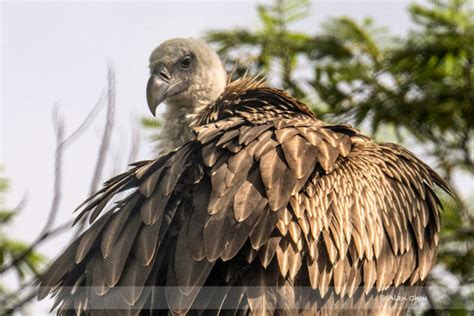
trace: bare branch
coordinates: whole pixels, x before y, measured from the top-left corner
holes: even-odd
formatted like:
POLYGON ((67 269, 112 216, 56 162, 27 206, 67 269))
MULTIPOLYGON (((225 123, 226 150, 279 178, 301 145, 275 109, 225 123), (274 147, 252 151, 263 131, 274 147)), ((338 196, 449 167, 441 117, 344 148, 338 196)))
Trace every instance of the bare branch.
POLYGON ((55 104, 53 111, 53 124, 55 131, 56 142, 54 174, 54 192, 50 210, 46 221, 39 235, 28 248, 14 258, 8 263, 4 265, 0 268, 0 274, 1 274, 18 265, 22 261, 34 250, 36 246, 44 240, 49 234, 50 229, 53 225, 58 212, 61 199, 62 173, 63 139, 64 141, 64 121, 60 118, 59 111, 59 105, 55 104))
POLYGON ((2 314, 5 315, 10 315, 17 311, 36 297, 37 290, 35 288, 34 290, 30 290, 28 294, 23 298, 19 301, 15 303, 12 307, 7 307, 7 309, 5 310, 1 310, 2 314))
POLYGON ((44 235, 54 223, 59 207, 61 199, 62 173, 62 166, 63 164, 62 159, 63 155, 64 133, 64 121, 60 118, 58 105, 55 105, 53 112, 53 122, 55 129, 56 142, 55 157, 54 182, 54 190, 53 197, 49 214, 46 222, 40 234, 40 236, 44 235))
POLYGON ((97 115, 103 104, 104 95, 104 91, 102 91, 100 96, 98 100, 92 109, 88 114, 87 116, 74 132, 73 132, 64 140, 62 146, 66 147, 72 143, 86 131, 97 115))
MULTIPOLYGON (((37 247, 44 242, 51 238, 61 234, 61 233, 69 231, 72 226, 73 222, 72 220, 58 226, 55 228, 50 230, 40 237, 34 242, 29 246, 29 248, 22 253, 22 257, 18 257, 7 266, 3 267, 0 273, 2 273, 6 271, 10 268, 18 264, 22 260, 37 247)), ((28 281, 20 285, 17 291, 9 295, 1 300, 0 304, 5 304, 9 301, 23 293, 25 288, 35 283, 40 277, 43 273, 39 274, 28 281)), ((23 304, 27 303, 29 301, 25 301, 23 304)), ((20 307, 21 305, 16 304, 20 307)))
MULTIPOLYGON (((66 147, 70 145, 87 130, 97 115, 103 103, 104 95, 103 91, 97 102, 84 120, 73 133, 66 138, 64 136, 65 127, 64 120, 60 117, 59 104, 55 104, 53 111, 53 124, 56 140, 54 172, 53 197, 49 213, 46 221, 40 233, 28 248, 0 268, 0 274, 4 273, 22 261, 42 242, 60 232, 64 231, 72 226, 72 221, 62 225, 55 229, 51 230, 58 213, 61 200, 62 177, 63 159, 63 154, 66 147)), ((24 200, 15 208, 16 210, 23 205, 24 200)))
MULTIPOLYGON (((61 200, 62 186, 63 158, 63 154, 66 147, 72 144, 86 131, 97 116, 104 103, 105 92, 103 90, 97 102, 87 116, 69 136, 65 138, 65 124, 59 112, 59 105, 55 105, 53 112, 53 123, 56 141, 54 171, 54 190, 50 210, 45 224, 37 238, 21 253, 6 264, 0 267, 0 274, 1 274, 18 265, 41 244, 60 234, 68 231, 72 228, 73 220, 67 222, 60 225, 55 228, 52 228, 58 213, 61 200)), ((92 180, 90 190, 93 193, 98 187, 103 170, 110 142, 114 120, 115 104, 115 80, 113 68, 109 66, 107 85, 107 106, 106 123, 92 180)), ((15 292, 2 299, 0 304, 3 308, 7 308, 6 312, 11 313, 17 311, 32 300, 36 294, 36 289, 26 292, 26 288, 38 281, 42 274, 40 273, 26 282, 19 285, 15 292), (20 300, 9 306, 14 298, 20 298, 20 300)), ((20 208, 24 202, 24 198, 16 208, 20 208)), ((82 230, 79 228, 76 235, 82 230)), ((2 314, 6 311, 2 309, 2 314)))
POLYGON ((11 262, 1 267, 0 268, 0 275, 16 265, 23 260, 38 246, 42 243, 50 238, 55 236, 65 231, 66 231, 72 227, 73 222, 72 220, 64 223, 53 229, 49 229, 41 234, 35 241, 31 243, 29 247, 19 255, 12 260, 11 262))
POLYGON ((34 277, 25 282, 21 283, 16 291, 12 293, 8 294, 1 298, 0 299, 0 311, 5 308, 2 306, 8 306, 8 303, 13 301, 14 299, 19 297, 21 294, 25 292, 25 289, 31 286, 36 282, 37 282, 38 278, 39 277, 35 276, 34 277))
MULTIPOLYGON (((31 244, 21 255, 17 257, 11 262, 7 265, 1 268, 0 274, 15 266, 20 262, 30 253, 37 247, 42 243, 64 232, 69 231, 72 226, 73 222, 72 220, 62 224, 55 228, 47 231, 31 244)), ((42 272, 32 278, 28 281, 20 285, 18 289, 13 293, 3 298, 0 302, 0 306, 8 306, 8 302, 12 301, 15 298, 19 297, 24 292, 26 288, 36 283, 44 272, 42 272)), ((18 302, 16 302, 13 307, 9 307, 5 310, 0 309, 6 316, 21 308, 35 298, 37 292, 36 288, 32 290, 27 295, 18 302)))
POLYGON ((129 163, 130 163, 136 160, 140 147, 140 131, 139 127, 137 123, 137 119, 134 118, 131 124, 132 128, 131 139, 131 148, 129 153, 128 162, 129 163))
MULTIPOLYGON (((115 75, 113 66, 109 65, 107 80, 107 109, 106 120, 104 130, 102 136, 101 142, 99 147, 99 151, 95 166, 89 192, 91 196, 97 189, 100 183, 104 167, 106 161, 106 157, 110 147, 110 142, 114 123, 115 105, 116 98, 115 97, 115 75)), ((79 221, 74 238, 78 236, 83 229, 84 228, 87 217, 85 217, 79 221)))
POLYGON ((105 158, 109 149, 111 136, 114 123, 115 103, 115 76, 113 67, 109 65, 108 76, 107 103, 107 107, 106 122, 102 137, 101 143, 99 149, 99 153, 96 161, 96 165, 94 171, 90 188, 89 193, 92 194, 96 191, 100 183, 103 170, 105 163, 105 158))

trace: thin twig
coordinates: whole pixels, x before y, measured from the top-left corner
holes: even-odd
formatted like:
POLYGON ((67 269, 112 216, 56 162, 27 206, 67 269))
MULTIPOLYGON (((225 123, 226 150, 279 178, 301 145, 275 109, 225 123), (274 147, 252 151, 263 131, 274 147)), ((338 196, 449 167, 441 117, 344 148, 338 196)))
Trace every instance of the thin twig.
POLYGON ((21 283, 16 291, 17 292, 11 293, 0 299, 0 312, 2 308, 2 306, 7 306, 8 304, 7 303, 12 301, 16 298, 18 298, 21 293, 24 293, 25 289, 28 287, 33 285, 38 279, 38 278, 39 277, 35 276, 34 277, 30 279, 26 282, 21 283))
POLYGON ((104 91, 102 91, 100 96, 98 100, 92 109, 88 114, 87 116, 82 122, 76 129, 76 130, 69 135, 63 142, 62 144, 65 148, 66 147, 72 143, 85 132, 93 121, 99 112, 99 111, 104 103, 103 104, 104 95, 104 91))
POLYGON ((137 158, 138 153, 140 148, 140 130, 138 126, 137 125, 137 119, 134 119, 132 122, 131 146, 130 153, 129 151, 128 163, 134 162, 137 158))
MULTIPOLYGON (((53 228, 54 222, 57 216, 61 199, 63 156, 65 148, 74 143, 90 126, 93 121, 97 116, 101 107, 104 103, 104 90, 97 102, 87 116, 82 122, 68 137, 64 137, 65 125, 59 114, 58 105, 56 105, 53 111, 53 123, 56 139, 54 175, 54 192, 50 210, 45 224, 37 238, 31 243, 27 249, 15 257, 8 263, 0 267, 0 275, 20 263, 41 244, 53 237, 71 229, 74 220, 72 220, 53 228)), ((103 167, 103 160, 100 156, 104 156, 107 152, 112 130, 115 102, 115 86, 113 69, 109 66, 108 81, 108 102, 107 121, 100 152, 93 182, 97 187, 103 167)), ((5 311, 0 312, 8 314, 15 312, 33 299, 36 294, 36 289, 32 290, 25 296, 23 294, 26 288, 40 279, 43 273, 39 273, 30 280, 19 285, 18 289, 7 297, 3 298, 0 305, 5 306, 7 302, 11 302, 15 298, 22 296, 23 298, 5 311)), ((20 208, 24 202, 24 198, 17 207, 20 208)), ((91 184, 91 192, 93 187, 91 184)))
POLYGON ((10 307, 5 310, 0 310, 0 312, 4 315, 10 315, 17 311, 36 297, 37 291, 36 289, 33 289, 22 299, 11 307, 10 307))
POLYGON ((55 129, 56 142, 54 170, 54 190, 53 197, 49 214, 46 223, 41 231, 40 236, 44 235, 54 223, 56 217, 59 209, 61 199, 62 177, 62 167, 63 163, 62 156, 63 158, 64 128, 64 121, 60 118, 58 105, 55 105, 53 112, 53 122, 55 129))
MULTIPOLYGON (((72 220, 58 226, 55 228, 50 230, 32 243, 27 250, 23 253, 25 256, 32 251, 41 244, 49 239, 69 230, 72 226, 73 222, 72 220)), ((22 293, 23 293, 25 288, 31 285, 38 280, 38 279, 42 274, 41 272, 39 275, 34 277, 30 280, 20 285, 18 290, 14 293, 2 299, 1 304, 7 302, 15 297, 17 297, 22 293)), ((12 262, 8 265, 14 266, 20 261, 24 259, 17 256, 17 262, 12 262)), ((7 270, 11 267, 5 267, 5 271, 7 270)), ((0 273, 5 272, 4 271, 0 271, 0 273)))
MULTIPOLYGON (((94 170, 90 187, 89 194, 90 195, 94 194, 100 183, 106 159, 110 146, 110 142, 114 123, 115 105, 115 75, 113 66, 109 65, 107 81, 107 109, 106 120, 101 142, 99 147, 99 151, 94 170)), ((74 238, 78 236, 84 228, 87 218, 86 216, 78 222, 74 238)))
POLYGON ((97 159, 89 191, 91 196, 97 189, 100 183, 104 165, 105 165, 105 158, 109 149, 111 136, 114 123, 115 101, 115 78, 113 66, 109 66, 108 77, 107 102, 107 106, 106 123, 104 129, 97 159))
MULTIPOLYGON (((79 136, 84 132, 95 115, 100 103, 102 96, 84 121, 68 138, 64 139, 64 122, 60 116, 59 111, 59 106, 57 103, 53 110, 53 124, 55 132, 56 141, 54 175, 54 192, 49 214, 47 219, 40 233, 33 243, 24 251, 13 259, 10 263, 3 265, 0 269, 0 274, 15 266, 30 254, 38 244, 44 241, 49 236, 57 230, 50 231, 58 212, 61 199, 62 175, 62 169, 63 153, 65 146, 70 144, 79 136)), ((67 224, 70 228, 72 221, 67 224)), ((59 229, 62 230, 63 226, 62 224, 59 229)))
MULTIPOLYGON (((103 91, 98 100, 83 122, 68 137, 64 138, 64 129, 65 131, 64 120, 60 117, 59 110, 59 106, 57 103, 53 109, 53 125, 56 139, 54 177, 54 190, 53 197, 48 217, 40 233, 29 247, 24 251, 11 260, 12 261, 0 267, 0 275, 19 263, 27 257, 34 249, 38 244, 42 242, 56 230, 49 231, 53 224, 58 212, 61 198, 63 155, 65 148, 70 145, 87 130, 91 123, 97 115, 98 111, 103 103, 104 93, 103 91)), ((65 224, 72 226, 72 221, 65 224)))
POLYGON ((53 110, 53 124, 55 131, 56 140, 54 182, 54 192, 50 210, 46 221, 40 233, 33 243, 25 250, 14 258, 8 263, 0 267, 0 275, 19 263, 29 255, 34 249, 38 242, 44 240, 53 224, 57 215, 61 199, 62 157, 63 151, 64 127, 64 123, 59 114, 59 106, 56 104, 53 110))
POLYGON ((47 230, 31 243, 29 247, 19 255, 15 257, 12 261, 5 265, 0 268, 0 274, 4 273, 11 268, 15 266, 20 262, 35 249, 35 248, 48 239, 58 234, 71 228, 73 222, 72 220, 55 227, 57 228, 47 230))

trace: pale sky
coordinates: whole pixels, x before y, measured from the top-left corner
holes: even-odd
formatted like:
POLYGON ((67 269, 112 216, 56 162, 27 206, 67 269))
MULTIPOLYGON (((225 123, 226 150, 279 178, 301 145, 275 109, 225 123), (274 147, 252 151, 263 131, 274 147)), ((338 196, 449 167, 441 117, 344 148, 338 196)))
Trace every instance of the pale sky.
MULTIPOLYGON (((167 38, 199 36, 209 29, 228 29, 238 26, 255 29, 259 27, 256 11, 256 1, 116 2, 25 2, 1 2, 1 45, 0 162, 5 168, 5 174, 11 181, 12 189, 8 197, 9 205, 14 205, 26 193, 29 200, 10 231, 16 238, 27 241, 35 238, 45 222, 52 198, 54 143, 52 123, 52 107, 59 102, 61 113, 67 123, 66 134, 70 133, 84 118, 97 100, 105 84, 107 65, 110 61, 115 66, 117 86, 117 103, 116 128, 113 143, 113 153, 124 151, 127 157, 131 134, 131 122, 139 117, 149 115, 145 100, 145 89, 147 78, 147 60, 152 49, 167 38)), ((332 16, 346 15, 359 19, 368 16, 374 18, 377 24, 388 26, 392 34, 404 34, 409 26, 409 19, 406 9, 409 1, 314 1, 310 17, 298 24, 297 28, 310 32, 318 30, 320 23, 332 16)), ((98 140, 102 132, 103 121, 99 118, 85 135, 65 153, 64 193, 57 224, 73 218, 72 209, 86 197, 97 152, 98 140)), ((39 249, 53 258, 71 237, 63 236, 39 249)), ((152 145, 143 137, 139 159, 152 158, 152 145)), ((48 311, 43 304, 36 307, 35 313, 48 311)), ((119 170, 126 170, 126 161, 119 163, 119 170)), ((105 177, 111 176, 111 163, 105 177)))

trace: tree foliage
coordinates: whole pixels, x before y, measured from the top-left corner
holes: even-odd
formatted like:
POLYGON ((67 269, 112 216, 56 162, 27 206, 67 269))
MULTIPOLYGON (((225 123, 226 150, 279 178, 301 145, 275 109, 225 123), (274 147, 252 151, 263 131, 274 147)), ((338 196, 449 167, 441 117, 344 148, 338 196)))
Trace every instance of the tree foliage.
POLYGON ((404 131, 425 145, 428 153, 437 159, 448 179, 452 178, 452 172, 459 168, 474 173, 473 147, 474 115, 474 36, 473 12, 468 1, 434 1, 428 6, 413 4, 409 10, 414 26, 406 38, 390 40, 388 45, 377 45, 370 33, 370 27, 358 25, 345 18, 332 20, 326 29, 332 38, 338 39, 339 45, 348 49, 350 53, 345 59, 329 53, 323 63, 318 60, 315 69, 316 74, 312 85, 317 92, 330 106, 332 113, 344 114, 354 118, 357 125, 369 119, 371 128, 375 133, 382 126, 392 126, 401 135, 404 131))
POLYGON ((275 5, 267 6, 261 5, 257 8, 262 27, 256 31, 241 29, 226 31, 210 31, 206 34, 208 40, 219 44, 218 52, 229 67, 235 67, 235 75, 240 76, 247 71, 254 72, 274 73, 279 85, 283 88, 288 90, 297 97, 306 97, 301 85, 295 77, 294 73, 298 65, 298 58, 308 50, 307 46, 311 39, 310 35, 304 33, 291 31, 289 27, 294 23, 308 16, 310 2, 306 0, 302 1, 293 1, 276 0, 275 5))
MULTIPOLYGON (((13 221, 21 209, 21 207, 11 208, 7 208, 5 205, 5 198, 10 184, 6 178, 0 177, 0 267, 2 271, 8 263, 18 256, 23 253, 29 248, 29 244, 15 239, 8 236, 5 230, 13 221)), ((29 277, 38 275, 40 269, 45 262, 45 257, 35 251, 31 251, 11 269, 16 276, 16 282, 21 284, 23 282, 29 277)), ((4 299, 10 301, 9 303, 16 300, 17 298, 15 294, 6 283, 2 281, 0 284, 0 296, 2 297, 0 306, 8 302, 3 302, 4 299)))

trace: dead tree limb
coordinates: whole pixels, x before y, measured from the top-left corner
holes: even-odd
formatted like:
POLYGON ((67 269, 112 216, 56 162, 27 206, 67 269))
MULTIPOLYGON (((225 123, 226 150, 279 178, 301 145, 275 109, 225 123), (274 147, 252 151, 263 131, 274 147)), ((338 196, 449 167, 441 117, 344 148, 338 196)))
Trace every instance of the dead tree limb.
MULTIPOLYGON (((104 102, 104 90, 97 102, 87 116, 69 136, 65 137, 65 124, 60 115, 58 105, 55 105, 53 112, 53 123, 56 141, 54 165, 53 197, 47 219, 39 234, 25 250, 0 267, 0 274, 5 273, 14 267, 18 265, 41 244, 60 234, 72 230, 73 219, 54 228, 53 229, 55 220, 59 211, 62 193, 63 155, 66 148, 71 145, 86 131, 97 116, 104 102)), ((41 277, 42 273, 33 276, 27 281, 19 284, 17 289, 0 300, 0 308, 2 313, 10 313, 18 310, 28 303, 33 300, 36 294, 36 289, 28 291, 27 288, 36 283, 41 277), (20 300, 15 301, 16 298, 20 300)), ((112 133, 112 129, 115 103, 115 95, 114 76, 112 67, 110 65, 108 75, 108 101, 107 122, 112 122, 106 125, 103 139, 107 140, 102 142, 99 156, 105 156, 112 133)), ((99 176, 97 182, 98 183, 103 167, 104 162, 96 164, 95 174, 99 176)))
MULTIPOLYGON (((113 66, 109 65, 107 80, 107 109, 105 126, 103 132, 97 158, 90 186, 89 195, 94 194, 100 184, 107 155, 110 147, 110 143, 114 124, 115 108, 116 103, 115 80, 115 74, 113 66)), ((87 220, 86 216, 78 222, 78 223, 74 237, 75 238, 81 233, 87 220)))

